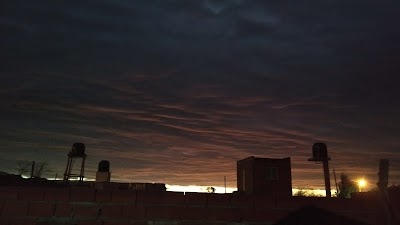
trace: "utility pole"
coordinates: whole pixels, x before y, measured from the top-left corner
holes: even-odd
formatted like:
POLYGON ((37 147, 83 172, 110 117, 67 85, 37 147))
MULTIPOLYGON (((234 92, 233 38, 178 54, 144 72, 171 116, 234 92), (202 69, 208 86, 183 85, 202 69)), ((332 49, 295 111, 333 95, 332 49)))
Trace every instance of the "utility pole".
POLYGON ((380 198, 382 206, 384 210, 385 216, 385 221, 384 225, 391 225, 391 214, 390 209, 388 192, 387 188, 388 188, 389 168, 389 160, 387 159, 381 159, 380 162, 378 176, 379 174, 379 180, 377 184, 380 195, 380 198))
POLYGON ((336 176, 335 169, 333 169, 333 173, 334 177, 336 190, 336 194, 338 194, 338 187, 337 180, 336 176))
POLYGON ((32 161, 31 174, 31 178, 35 177, 34 176, 35 165, 35 161, 32 161))
POLYGON ((226 195, 226 176, 224 176, 224 181, 225 193, 226 195))

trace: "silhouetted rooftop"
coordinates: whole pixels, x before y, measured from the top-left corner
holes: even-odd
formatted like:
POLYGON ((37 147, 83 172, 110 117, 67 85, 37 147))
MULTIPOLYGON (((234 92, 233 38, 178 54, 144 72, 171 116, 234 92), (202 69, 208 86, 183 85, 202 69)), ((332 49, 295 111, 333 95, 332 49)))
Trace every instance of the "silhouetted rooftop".
POLYGON ((340 215, 338 215, 327 210, 323 209, 313 206, 307 206, 291 213, 286 217, 277 222, 275 225, 322 225, 320 224, 329 225, 369 225, 369 224, 362 222, 357 221, 353 219, 340 215))

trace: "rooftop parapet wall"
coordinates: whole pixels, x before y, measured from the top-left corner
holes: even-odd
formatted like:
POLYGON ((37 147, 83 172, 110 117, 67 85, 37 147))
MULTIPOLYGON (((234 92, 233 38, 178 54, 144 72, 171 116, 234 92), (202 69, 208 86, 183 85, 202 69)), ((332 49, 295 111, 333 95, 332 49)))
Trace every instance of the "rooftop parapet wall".
POLYGON ((372 224, 377 224, 378 215, 376 208, 376 199, 333 199, 302 197, 274 198, 270 196, 256 195, 230 194, 185 193, 175 192, 152 192, 121 190, 98 190, 90 188, 54 188, 0 187, 0 225, 17 224, 95 224, 150 224, 150 220, 157 224, 163 224, 155 221, 169 221, 167 224, 272 224, 292 211, 306 205, 314 205, 372 224))

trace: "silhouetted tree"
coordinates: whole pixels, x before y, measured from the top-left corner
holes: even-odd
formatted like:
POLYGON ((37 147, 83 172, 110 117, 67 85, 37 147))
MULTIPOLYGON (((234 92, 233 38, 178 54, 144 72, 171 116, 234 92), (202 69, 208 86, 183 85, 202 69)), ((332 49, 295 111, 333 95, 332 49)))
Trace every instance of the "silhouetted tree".
POLYGON ((400 185, 398 185, 392 184, 392 185, 388 187, 388 192, 400 192, 400 185))
POLYGON ((357 192, 358 188, 356 182, 353 181, 349 179, 349 178, 346 174, 342 173, 340 177, 341 180, 338 185, 339 191, 338 189, 337 197, 342 198, 349 198, 351 197, 351 193, 356 192, 357 192))
POLYGON ((210 186, 211 187, 207 187, 207 189, 206 189, 208 193, 215 193, 215 188, 210 186))
POLYGON ((47 167, 49 166, 48 162, 38 162, 40 163, 36 163, 34 171, 34 177, 38 177, 38 178, 42 177, 42 175, 46 172, 50 172, 51 170, 47 167))
POLYGON ((307 189, 310 191, 305 190, 305 188, 299 188, 297 192, 294 193, 294 196, 309 197, 324 197, 320 194, 318 194, 313 190, 315 189, 307 189))
MULTIPOLYGON (((17 174, 20 175, 30 176, 32 165, 33 162, 25 160, 18 160, 17 163, 17 174)), ((49 167, 49 163, 47 162, 37 162, 39 163, 35 163, 35 167, 33 173, 33 177, 38 177, 38 178, 42 177, 44 173, 52 171, 51 170, 49 167)))
POLYGON ((32 162, 25 160, 18 160, 17 163, 17 168, 16 168, 18 176, 19 175, 28 175, 31 169, 31 164, 32 162))

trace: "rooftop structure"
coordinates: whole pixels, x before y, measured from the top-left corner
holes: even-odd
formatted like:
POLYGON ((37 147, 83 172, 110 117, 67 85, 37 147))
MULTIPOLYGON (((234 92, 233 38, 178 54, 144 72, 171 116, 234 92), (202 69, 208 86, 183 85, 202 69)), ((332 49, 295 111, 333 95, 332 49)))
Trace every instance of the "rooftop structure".
POLYGON ((277 196, 292 196, 291 168, 290 158, 277 159, 265 158, 257 158, 253 156, 237 161, 237 183, 238 191, 250 194, 265 194, 277 196))

